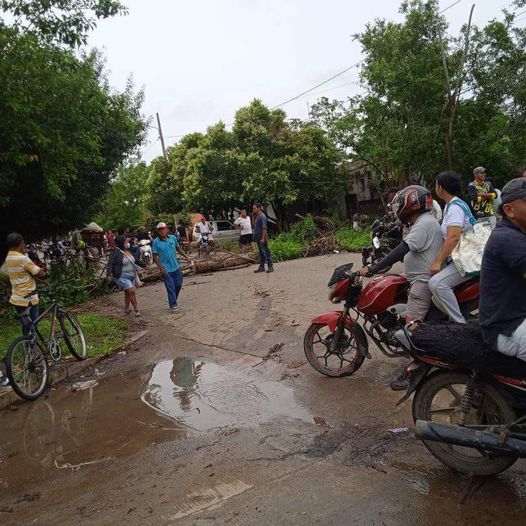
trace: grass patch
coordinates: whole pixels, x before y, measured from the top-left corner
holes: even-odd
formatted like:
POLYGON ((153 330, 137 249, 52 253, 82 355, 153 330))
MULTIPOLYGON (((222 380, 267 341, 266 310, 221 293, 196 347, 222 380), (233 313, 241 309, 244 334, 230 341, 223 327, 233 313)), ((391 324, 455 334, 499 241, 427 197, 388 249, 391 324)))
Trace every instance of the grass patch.
MULTIPOLYGON (((125 339, 126 331, 128 327, 125 321, 92 314, 85 314, 79 316, 88 349, 88 356, 90 357, 108 354, 114 349, 124 343, 125 339)), ((8 316, 3 316, 0 320, 0 358, 3 358, 9 346, 13 340, 21 335, 21 330, 19 322, 12 317, 8 316)), ((50 324, 49 320, 44 320, 39 324, 39 328, 44 337, 49 333, 50 324)), ((64 342, 61 346, 63 356, 67 356, 69 352, 64 342)))
POLYGON ((355 231, 350 228, 343 228, 336 231, 335 235, 341 247, 346 250, 353 249, 360 249, 367 246, 371 244, 370 234, 370 230, 355 231))
POLYGON ((268 242, 272 257, 276 261, 283 261, 303 257, 308 245, 307 241, 298 239, 291 233, 287 234, 281 234, 274 238, 269 240, 268 242))

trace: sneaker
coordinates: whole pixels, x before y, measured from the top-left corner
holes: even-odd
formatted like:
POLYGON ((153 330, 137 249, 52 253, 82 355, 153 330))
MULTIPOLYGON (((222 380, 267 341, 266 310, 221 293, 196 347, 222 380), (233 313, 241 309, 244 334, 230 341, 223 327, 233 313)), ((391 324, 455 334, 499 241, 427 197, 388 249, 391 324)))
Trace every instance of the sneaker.
POLYGON ((141 315, 142 314, 138 311, 135 311, 135 317, 140 317, 141 315))
POLYGON ((174 307, 170 307, 170 310, 173 312, 178 312, 178 307, 176 306, 172 306, 174 307))
POLYGON ((10 383, 8 377, 4 376, 0 376, 0 387, 5 387, 10 385, 10 383))
POLYGON ((266 272, 269 273, 274 272, 274 268, 273 267, 269 267, 266 272))
POLYGON ((265 269, 260 267, 258 269, 254 270, 254 273, 260 273, 265 272, 265 269))
POLYGON ((409 379, 406 374, 405 369, 401 374, 390 382, 390 388, 394 391, 404 391, 408 389, 409 385, 409 379))

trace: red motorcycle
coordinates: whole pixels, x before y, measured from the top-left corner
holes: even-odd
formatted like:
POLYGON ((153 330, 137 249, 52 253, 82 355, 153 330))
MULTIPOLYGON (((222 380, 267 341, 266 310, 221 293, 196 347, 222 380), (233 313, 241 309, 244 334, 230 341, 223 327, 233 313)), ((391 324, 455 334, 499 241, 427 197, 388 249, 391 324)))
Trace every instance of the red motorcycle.
MULTIPOLYGON (((364 288, 362 277, 359 272, 352 272, 353 263, 336 268, 329 282, 329 300, 336 304, 344 301, 344 311, 326 312, 314 318, 304 337, 304 349, 308 362, 320 373, 333 377, 349 376, 359 369, 366 357, 370 358, 367 335, 368 335, 386 357, 400 357, 408 355, 395 337, 395 333, 404 327, 407 301, 410 284, 404 276, 392 274, 382 276, 372 279, 364 288), (357 315, 351 317, 351 311, 357 315)), ((460 308, 466 319, 478 318, 479 278, 474 278, 456 287, 455 292, 460 308)), ((425 320, 445 320, 447 316, 438 309, 433 304, 425 320)))

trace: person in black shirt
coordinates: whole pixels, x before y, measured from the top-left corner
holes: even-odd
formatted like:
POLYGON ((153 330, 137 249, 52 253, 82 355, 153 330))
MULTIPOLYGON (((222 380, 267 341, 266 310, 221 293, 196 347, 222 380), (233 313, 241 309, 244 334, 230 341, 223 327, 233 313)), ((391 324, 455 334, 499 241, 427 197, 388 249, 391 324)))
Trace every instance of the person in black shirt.
POLYGON ((526 178, 521 177, 513 180, 506 184, 501 193, 502 202, 500 206, 503 219, 493 231, 485 247, 481 268, 479 316, 480 325, 485 342, 493 348, 509 356, 514 356, 526 361, 526 178))

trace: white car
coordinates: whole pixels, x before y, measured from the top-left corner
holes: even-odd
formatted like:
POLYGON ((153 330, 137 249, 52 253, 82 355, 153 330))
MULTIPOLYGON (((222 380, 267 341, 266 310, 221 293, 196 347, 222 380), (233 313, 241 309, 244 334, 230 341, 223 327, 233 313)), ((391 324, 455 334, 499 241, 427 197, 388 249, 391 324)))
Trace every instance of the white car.
MULTIPOLYGON (((215 241, 219 241, 230 240, 238 241, 240 235, 240 231, 233 226, 229 221, 225 220, 213 220, 208 222, 212 225, 212 236, 215 241)), ((193 241, 198 241, 200 237, 198 229, 200 222, 199 222, 194 225, 193 229, 192 236, 193 241)))

